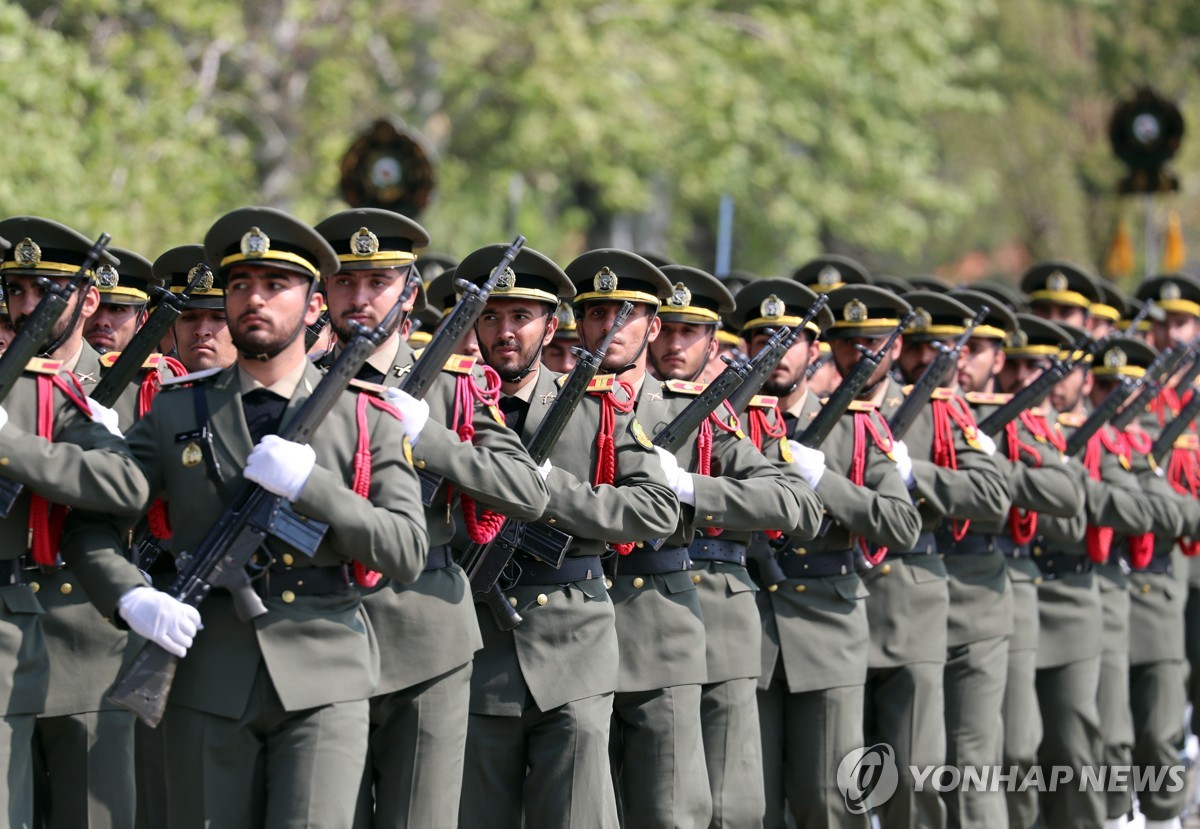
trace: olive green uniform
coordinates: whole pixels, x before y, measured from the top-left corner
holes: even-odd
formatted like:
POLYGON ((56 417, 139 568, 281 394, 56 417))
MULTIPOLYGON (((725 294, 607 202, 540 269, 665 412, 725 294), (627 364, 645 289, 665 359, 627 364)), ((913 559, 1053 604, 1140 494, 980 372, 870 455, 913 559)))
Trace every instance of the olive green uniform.
MULTIPOLYGON (((447 502, 446 485, 425 512, 431 552, 423 572, 411 585, 389 580, 363 592, 363 603, 380 644, 381 677, 371 701, 371 746, 355 827, 457 825, 470 696, 471 659, 482 643, 466 576, 451 557, 449 547, 455 528, 447 502)), ((449 486, 520 521, 539 518, 549 497, 545 486, 516 435, 504 427, 485 406, 475 405, 469 417, 475 435, 468 443, 444 425, 453 421, 457 381, 462 376, 479 385, 486 383, 482 372, 469 358, 452 357, 424 398, 430 407, 430 418, 412 451, 416 468, 445 478, 449 486)), ((400 386, 416 358, 408 344, 400 341, 394 353, 371 358, 360 377, 391 387, 400 386)))
MULTIPOLYGON (((946 762, 946 718, 943 683, 947 653, 947 627, 950 601, 946 569, 934 531, 940 527, 949 532, 957 520, 996 520, 1010 506, 1006 483, 995 461, 969 440, 962 430, 952 425, 956 469, 940 466, 933 461, 934 416, 932 403, 924 407, 904 438, 913 464, 914 485, 910 494, 922 517, 922 532, 914 548, 890 550, 882 563, 863 576, 870 594, 866 603, 870 635, 866 699, 865 731, 868 744, 882 741, 894 747, 900 776, 898 790, 881 808, 882 826, 944 826, 946 816, 940 793, 927 785, 919 792, 908 767, 940 766, 946 762)), ((886 420, 901 405, 903 390, 891 380, 881 397, 881 412, 886 420)), ((941 404, 951 405, 949 389, 933 392, 941 404)))
MULTIPOLYGON (((798 826, 868 826, 867 815, 850 812, 837 783, 837 766, 848 752, 863 746, 863 686, 866 680, 869 643, 865 599, 868 593, 856 570, 853 532, 869 541, 896 549, 911 549, 919 536, 920 517, 892 460, 867 439, 863 486, 854 485, 848 476, 854 451, 854 417, 864 415, 882 429, 884 425, 870 403, 854 402, 822 445, 827 467, 816 489, 831 523, 826 533, 812 540, 787 538, 786 550, 777 557, 788 579, 757 594, 764 628, 759 697, 766 799, 765 827, 785 826, 785 800, 798 826)), ((817 414, 821 405, 814 395, 806 394, 786 416, 789 437, 797 438, 817 414)), ((781 450, 767 450, 768 459, 777 460, 781 450)))
MULTIPOLYGON (((547 482, 551 501, 541 520, 573 536, 561 570, 555 571, 522 556, 520 577, 506 592, 524 620, 513 631, 501 631, 485 606, 476 606, 484 646, 475 659, 471 680, 471 701, 460 822, 464 826, 519 827, 612 827, 617 821, 609 758, 612 701, 619 682, 618 646, 613 607, 598 560, 606 541, 627 542, 668 536, 679 523, 678 499, 666 484, 658 457, 635 437, 635 417, 617 412, 614 417, 615 484, 592 486, 603 395, 611 385, 610 375, 598 379, 571 416, 550 457, 552 467, 547 482)), ((535 379, 523 390, 529 406, 519 432, 526 444, 543 420, 557 394, 556 374, 540 366, 535 379)))
MULTIPOLYGON (((250 622, 239 621, 228 593, 213 591, 200 606, 203 627, 177 671, 164 720, 171 827, 284 825, 297 819, 311 825, 348 826, 351 821, 367 748, 368 702, 379 679, 379 646, 357 591, 346 580, 347 561, 355 560, 398 581, 413 581, 422 572, 428 541, 420 509, 417 477, 403 456, 404 436, 399 420, 370 406, 365 413, 373 462, 368 499, 351 493, 358 434, 356 390, 350 389, 339 398, 314 438, 316 463, 293 509, 331 526, 312 558, 298 566, 293 555, 280 553, 258 586, 268 612, 250 622)), ((150 497, 161 494, 172 507, 173 550, 194 550, 244 481, 240 473, 253 444, 243 407, 242 372, 236 365, 192 385, 160 394, 147 414, 128 432, 127 441, 150 487, 150 497), (207 410, 214 463, 199 460, 197 397, 207 410)), ((125 529, 96 516, 74 514, 64 541, 64 556, 98 608, 112 616, 121 595, 145 582, 121 554, 125 529)), ((321 379, 321 371, 307 362, 277 427, 282 431, 321 379)))

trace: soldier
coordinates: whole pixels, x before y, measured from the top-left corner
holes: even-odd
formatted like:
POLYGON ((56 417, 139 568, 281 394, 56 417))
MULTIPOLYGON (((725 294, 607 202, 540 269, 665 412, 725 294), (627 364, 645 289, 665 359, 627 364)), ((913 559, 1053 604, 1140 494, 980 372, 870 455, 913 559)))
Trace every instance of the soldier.
MULTIPOLYGON (((1023 779, 1035 765, 1042 732, 1036 689, 1038 636, 1038 587, 1044 579, 1038 566, 1032 561, 1030 544, 1037 532, 1039 512, 1082 521, 1083 498, 1076 478, 1063 460, 1065 442, 1057 423, 1049 423, 1045 407, 1027 410, 1007 425, 1002 450, 1014 464, 1025 462, 1040 467, 1042 480, 1026 474, 1025 479, 1047 487, 1030 499, 1013 489, 1013 507, 1009 515, 1009 541, 1005 551, 1009 578, 1013 591, 1014 633, 1009 641, 1007 671, 1003 711, 1004 733, 1003 765, 1016 768, 1023 779)), ((1069 335, 1053 323, 1027 314, 1016 314, 1018 330, 1004 350, 1006 360, 997 373, 997 386, 1004 394, 1015 394, 1033 381, 1070 342, 1069 335)), ((1006 791, 1009 826, 1025 828, 1035 823, 1039 806, 1035 787, 1015 787, 1006 791)))
POLYGON ((846 285, 868 285, 873 283, 873 277, 861 264, 850 258, 834 254, 826 254, 810 260, 793 271, 790 278, 818 293, 825 293, 846 285))
POLYGON ((1103 296, 1095 278, 1071 263, 1056 261, 1036 263, 1026 271, 1020 282, 1021 290, 1027 295, 1030 312, 1036 316, 1054 323, 1063 323, 1083 329, 1087 324, 1092 307, 1102 303, 1103 296))
MULTIPOLYGON (((457 301, 457 290, 454 284, 458 278, 456 268, 443 271, 433 280, 424 285, 428 306, 442 319, 453 308, 457 301)), ((463 338, 456 348, 457 353, 477 360, 481 358, 476 332, 472 329, 463 338)))
MULTIPOLYGON (((765 827, 785 826, 785 801, 798 826, 868 826, 867 816, 849 808, 838 788, 838 765, 848 752, 863 746, 863 716, 869 642, 865 602, 867 592, 855 569, 861 542, 908 550, 917 542, 920 520, 896 463, 888 454, 894 450, 872 400, 886 376, 891 359, 883 360, 872 375, 862 398, 851 403, 819 450, 809 450, 797 441, 822 405, 808 390, 804 371, 817 352, 815 336, 794 344, 763 389, 778 399, 777 421, 764 418, 762 430, 755 426, 756 412, 750 414, 752 431, 776 430, 786 439, 777 445, 781 458, 801 464, 832 522, 825 533, 812 540, 783 536, 773 543, 785 581, 771 584, 766 566, 758 566, 765 589, 757 595, 764 626, 763 661, 758 694, 767 805, 765 827)), ((870 295, 871 307, 856 297, 857 285, 830 294, 831 317, 823 317, 841 371, 850 372, 858 353, 850 339, 864 339, 876 349, 899 322, 897 314, 908 305, 890 294, 870 295)), ((765 331, 802 315, 815 299, 815 293, 789 280, 765 279, 745 287, 736 298, 752 357, 766 345, 765 331)))
MULTIPOLYGON (((416 359, 399 331, 381 345, 359 373, 359 380, 384 385, 400 408, 428 407, 429 419, 413 449, 413 463, 424 473, 446 480, 425 512, 431 547, 424 571, 412 585, 385 581, 363 591, 363 601, 381 646, 381 678, 371 701, 371 745, 355 827, 457 825, 470 694, 471 661, 481 642, 466 575, 452 560, 450 542, 456 528, 448 507, 453 492, 474 515, 476 502, 523 521, 539 518, 549 498, 544 483, 515 434, 494 419, 484 391, 488 383, 484 372, 468 358, 452 357, 423 401, 417 401, 398 388, 416 359), (469 441, 459 436, 467 426, 473 434, 469 441)), ((350 322, 374 327, 384 318, 402 295, 415 258, 413 251, 429 245, 429 236, 419 224, 401 215, 380 209, 355 209, 335 214, 315 226, 339 255, 340 271, 325 282, 331 324, 340 345, 353 338, 350 322)), ((326 362, 331 365, 339 344, 326 362)), ((477 532, 473 519, 467 529, 477 532)))
MULTIPOLYGON (((896 449, 911 457, 912 479, 908 489, 922 517, 922 532, 914 548, 888 551, 883 563, 863 576, 869 595, 866 603, 871 642, 866 694, 866 732, 868 742, 883 741, 895 748, 901 788, 881 807, 883 826, 944 826, 945 808, 938 792, 927 786, 918 792, 908 768, 943 765, 947 754, 943 684, 948 648, 949 589, 938 536, 949 541, 964 536, 974 521, 998 521, 1010 506, 1007 483, 992 456, 996 453, 993 441, 978 432, 967 403, 957 393, 957 360, 896 449)), ((914 321, 904 330, 897 366, 905 382, 916 384, 943 348, 962 335, 974 312, 953 298, 930 291, 912 291, 903 297, 914 309, 914 321)), ((890 419, 906 393, 890 378, 880 398, 881 415, 890 419)))
POLYGON ((577 359, 573 349, 579 341, 575 319, 570 304, 561 301, 556 311, 558 322, 554 336, 543 350, 542 361, 552 372, 567 373, 574 367, 577 359))
MULTIPOLYGON (((617 640, 613 608, 599 560, 606 542, 621 544, 669 535, 679 520, 678 501, 664 478, 662 465, 633 416, 629 399, 608 374, 594 380, 550 454, 550 503, 541 521, 573 537, 558 570, 522 553, 515 558, 508 599, 524 619, 515 629, 503 632, 484 605, 477 610, 484 646, 475 660, 460 822, 463 826, 536 827, 616 826, 617 820, 608 754, 614 692, 618 682, 617 640)), ((506 295, 493 294, 476 328, 484 359, 501 376, 501 407, 507 423, 528 443, 557 397, 557 376, 539 364, 540 351, 554 335, 557 302, 574 297, 575 288, 560 268, 548 259, 526 247, 504 280, 506 295)), ((481 284, 498 261, 503 246, 491 246, 458 267, 464 277, 481 284)), ((634 355, 630 342, 640 341, 636 324, 608 350, 613 365, 634 355)))
MULTIPOLYGON (((198 372, 214 368, 226 368, 236 360, 236 352, 229 331, 224 304, 225 299, 224 278, 216 273, 209 273, 191 293, 191 297, 171 330, 177 358, 188 372, 198 372)), ((196 275, 196 268, 205 267, 203 246, 197 245, 184 245, 169 250, 158 257, 153 264, 154 275, 174 293, 182 293, 196 275)))
POLYGON ((96 286, 100 295, 100 302, 95 312, 85 323, 84 338, 100 354, 123 351, 137 330, 147 319, 150 287, 156 283, 150 262, 132 251, 117 247, 110 247, 110 251, 120 262, 119 270, 114 266, 101 264, 96 270, 96 286))
POLYGON ((95 515, 73 514, 65 552, 98 608, 175 655, 181 656, 164 719, 171 826, 350 825, 367 749, 368 699, 379 677, 377 642, 358 594, 349 583, 350 562, 404 582, 416 579, 424 565, 427 543, 416 477, 401 449, 420 435, 420 425, 379 406, 364 405, 363 390, 349 389, 338 398, 309 446, 278 437, 322 378, 306 358, 302 332, 320 313, 315 281, 338 270, 336 254, 314 230, 287 214, 268 208, 241 208, 217 220, 205 237, 205 257, 226 281, 226 309, 238 358, 236 364, 157 397, 150 413, 129 430, 128 443, 154 495, 162 493, 172 508, 174 550, 194 550, 246 481, 288 500, 299 515, 330 525, 311 557, 297 562, 293 551, 273 538, 265 543, 271 560, 255 585, 268 613, 245 623, 237 618, 231 598, 220 590, 207 595, 200 612, 149 586, 123 555, 125 527, 95 515))
POLYGON ((1095 283, 1101 298, 1089 306, 1086 328, 1093 338, 1098 342, 1111 333, 1116 333, 1116 327, 1120 320, 1127 317, 1129 312, 1129 299, 1120 289, 1105 280, 1096 279, 1095 283))
POLYGON ((5 298, 0 290, 0 354, 7 349, 8 345, 12 340, 16 332, 9 314, 6 297, 5 298))
MULTIPOLYGON (((36 791, 38 820, 48 826, 127 826, 133 819, 132 724, 128 714, 100 713, 103 690, 119 666, 126 635, 107 632, 99 613, 72 600, 84 598, 77 582, 61 572, 57 546, 67 505, 131 516, 147 491, 115 428, 116 414, 87 399, 73 374, 62 372, 62 356, 79 357, 84 320, 95 308, 99 296, 90 284, 75 292, 42 352, 58 359, 34 361, 0 410, 0 453, 5 477, 26 485, 36 493, 21 496, 3 523, 9 530, 4 602, 11 636, 4 723, 2 807, 9 826, 32 825, 36 791), (97 665, 95 644, 103 639, 103 656, 97 665)), ((13 319, 19 330, 36 307, 43 291, 39 279, 64 284, 81 266, 91 245, 89 239, 58 223, 32 216, 0 220, 1 233, 20 240, 11 250, 5 242, 0 270, 13 319)), ((100 262, 113 266, 117 260, 106 254, 100 262)))
MULTIPOLYGON (((679 754, 688 751, 685 719, 654 716, 655 696, 672 699, 673 710, 692 690, 684 684, 657 689, 648 686, 672 680, 669 662, 688 663, 669 652, 693 653, 686 637, 672 637, 665 652, 658 642, 648 648, 640 632, 650 625, 664 625, 673 613, 686 622, 693 594, 686 586, 687 573, 652 572, 654 560, 670 556, 672 547, 687 544, 695 592, 703 620, 706 678, 699 690, 700 726, 708 785, 690 795, 697 808, 711 791, 711 827, 746 826, 760 824, 765 808, 756 694, 761 626, 753 595, 756 589, 746 569, 746 546, 753 530, 769 525, 801 538, 816 535, 821 503, 798 471, 786 476, 777 471, 743 435, 738 424, 718 409, 674 456, 681 470, 675 479, 686 522, 656 551, 640 548, 612 563, 623 681, 631 689, 618 688, 616 728, 622 731, 620 766, 624 774, 621 789, 627 825, 684 824, 688 796, 668 789, 667 773, 646 763, 644 758, 674 754, 675 778, 688 771, 679 754)), ((734 300, 719 280, 697 269, 672 265, 660 269, 673 289, 660 307, 661 330, 647 348, 661 384, 643 376, 643 357, 618 377, 641 387, 637 414, 655 433, 706 388, 697 380, 717 348, 714 334, 720 314, 734 311, 734 300)), ((599 297, 583 305, 588 339, 600 337, 595 305, 611 304, 599 297)), ((603 259, 613 270, 624 269, 616 252, 606 252, 603 259)), ((579 273, 595 272, 595 260, 579 273)))

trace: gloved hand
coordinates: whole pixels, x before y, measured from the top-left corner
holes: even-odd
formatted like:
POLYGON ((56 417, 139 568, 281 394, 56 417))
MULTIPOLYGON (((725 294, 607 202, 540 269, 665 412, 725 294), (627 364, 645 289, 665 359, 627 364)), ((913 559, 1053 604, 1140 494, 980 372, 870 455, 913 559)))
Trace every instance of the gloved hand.
POLYGON ((993 456, 996 451, 996 445, 993 439, 989 436, 977 430, 974 438, 979 445, 981 450, 989 456, 993 456))
POLYGON ((793 458, 793 462, 813 489, 817 488, 826 468, 825 463, 825 456, 823 452, 817 449, 806 446, 794 440, 789 440, 788 442, 793 458))
POLYGON ((416 399, 398 387, 390 387, 386 390, 387 400, 401 412, 403 428, 411 444, 415 446, 423 429, 428 421, 430 409, 426 401, 416 399))
POLYGON ((544 481, 547 481, 552 468, 551 461, 547 458, 542 465, 538 467, 538 471, 544 481))
POLYGON ((655 446, 655 451, 658 457, 668 484, 676 494, 680 502, 695 506, 695 490, 692 475, 680 468, 674 455, 663 448, 655 446))
POLYGON ((896 464, 901 477, 907 487, 911 489, 915 483, 915 478, 913 473, 912 464, 907 447, 903 440, 898 440, 893 442, 893 449, 891 455, 896 464))
POLYGON ((200 615, 197 609, 176 599, 164 592, 148 587, 135 587, 120 597, 118 604, 120 615, 132 630, 177 657, 183 657, 192 644, 195 635, 201 626, 200 615))
POLYGON ((6 409, 0 404, 0 430, 2 430, 8 421, 8 415, 6 409))
POLYGON ((261 486, 272 493, 286 498, 290 501, 296 501, 300 496, 315 465, 315 451, 309 446, 288 441, 276 435, 266 435, 259 444, 254 447, 247 459, 247 464, 243 473, 246 479, 261 486))
POLYGON ((90 416, 91 420, 104 426, 112 434, 119 437, 123 437, 123 434, 119 428, 118 421, 118 417, 116 411, 100 404, 92 398, 88 397, 86 399, 91 413, 90 416))

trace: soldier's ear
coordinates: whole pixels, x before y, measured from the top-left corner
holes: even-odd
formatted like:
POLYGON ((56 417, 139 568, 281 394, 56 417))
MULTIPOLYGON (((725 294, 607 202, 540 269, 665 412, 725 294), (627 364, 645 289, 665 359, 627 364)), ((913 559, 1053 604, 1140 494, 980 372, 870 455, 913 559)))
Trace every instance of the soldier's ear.
POLYGON ((647 342, 653 342, 657 337, 661 330, 662 323, 660 318, 655 314, 651 319, 649 323, 647 342))
POLYGON ((98 289, 95 285, 89 285, 86 291, 82 292, 80 300, 82 304, 81 313, 81 319, 91 318, 98 309, 100 304, 100 293, 98 289))

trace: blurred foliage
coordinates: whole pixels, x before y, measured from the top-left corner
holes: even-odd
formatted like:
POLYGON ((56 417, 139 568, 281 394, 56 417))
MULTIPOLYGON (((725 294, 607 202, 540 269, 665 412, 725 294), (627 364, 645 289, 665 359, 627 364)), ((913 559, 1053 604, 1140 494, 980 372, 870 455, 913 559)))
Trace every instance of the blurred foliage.
MULTIPOLYGON (((1177 98, 1197 68, 1200 0, 1145 5, 1108 0, 831 0, 813 5, 781 0, 377 0, 30 0, 0 0, 0 94, 9 116, 0 141, 7 173, 0 180, 0 212, 50 215, 91 235, 102 229, 152 257, 169 246, 199 239, 216 215, 246 203, 273 204, 314 222, 343 206, 336 191, 339 159, 358 131, 380 115, 397 115, 425 135, 438 154, 439 192, 422 217, 438 250, 460 255, 521 230, 537 248, 564 261, 591 245, 621 244, 711 266, 718 199, 725 192, 735 198, 734 267, 774 275, 825 249, 840 250, 893 273, 931 271, 971 252, 1016 245, 1033 257, 1060 256, 1093 266, 1102 260, 1119 210, 1112 188, 1121 171, 1107 148, 1107 117, 1116 99, 1144 81, 1177 98)), ((1200 221, 1200 211, 1180 198, 1185 228, 1200 221)), ((1183 174, 1185 194, 1200 183, 1183 174)))

